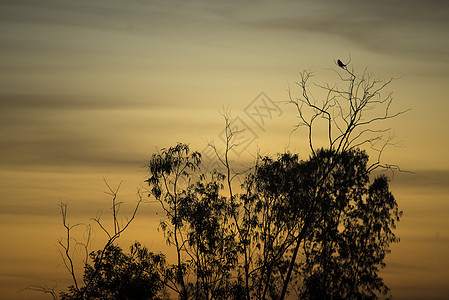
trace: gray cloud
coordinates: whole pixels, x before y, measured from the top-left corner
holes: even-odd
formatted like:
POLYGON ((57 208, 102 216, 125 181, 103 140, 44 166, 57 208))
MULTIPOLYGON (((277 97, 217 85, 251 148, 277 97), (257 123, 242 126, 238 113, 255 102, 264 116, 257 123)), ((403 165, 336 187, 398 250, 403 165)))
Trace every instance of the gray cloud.
POLYGON ((143 165, 143 157, 139 158, 135 155, 126 151, 122 148, 100 137, 78 135, 80 136, 62 134, 51 137, 44 137, 41 135, 38 139, 28 138, 0 142, 0 148, 1 160, 3 167, 13 169, 53 167, 63 168, 66 167, 86 167, 101 166, 105 167, 116 166, 133 166, 137 167, 143 165))
POLYGON ((332 1, 319 1, 307 6, 304 2, 286 3, 292 9, 285 16, 269 15, 261 15, 251 18, 240 17, 243 23, 265 30, 274 30, 304 32, 313 32, 327 36, 334 36, 339 37, 373 52, 377 52, 381 54, 407 56, 415 58, 437 60, 449 63, 449 41, 444 37, 449 26, 449 3, 445 1, 359 1, 347 0, 338 2, 332 1))
MULTIPOLYGON (((365 1, 345 0, 336 2, 328 0, 314 1, 232 1, 218 3, 205 1, 102 1, 55 1, 47 0, 38 2, 30 1, 9 1, 0 3, 0 22, 6 24, 26 24, 52 26, 52 30, 67 31, 57 26, 73 27, 120 32, 124 33, 128 36, 139 35, 173 45, 178 41, 184 45, 199 42, 205 44, 219 35, 232 44, 241 41, 242 33, 251 28, 265 32, 283 32, 297 37, 292 43, 300 41, 304 38, 304 34, 315 34, 324 38, 337 37, 347 42, 348 49, 359 47, 378 54, 449 64, 449 40, 444 38, 449 27, 449 2, 445 1, 402 0, 394 1, 365 1)), ((31 48, 37 53, 54 52, 75 53, 79 55, 83 53, 100 56, 122 51, 131 55, 143 56, 154 49, 146 49, 140 52, 139 47, 126 47, 123 42, 115 47, 104 49, 106 53, 97 53, 99 46, 91 41, 88 46, 82 43, 78 45, 65 38, 59 43, 55 40, 49 39, 49 44, 39 43, 39 39, 31 41, 23 40, 11 34, 6 40, 0 41, 3 51, 24 51, 31 48)), ((326 43, 323 47, 332 46, 326 43)), ((156 51, 157 55, 164 54, 156 51)))
POLYGON ((130 109, 147 108, 151 107, 153 108, 161 106, 170 106, 170 104, 155 100, 147 101, 139 101, 115 99, 101 100, 77 96, 63 95, 39 95, 19 94, 1 95, 0 93, 0 107, 1 115, 7 112, 16 111, 23 112, 35 110, 96 110, 119 109, 123 110, 130 109))
POLYGON ((431 191, 435 192, 436 190, 449 192, 449 170, 417 170, 412 173, 404 173, 396 172, 393 178, 392 185, 408 189, 414 189, 431 191))
POLYGON ((2 129, 2 138, 0 142, 0 163, 4 169, 15 170, 27 170, 62 169, 70 167, 74 169, 121 167, 141 168, 148 157, 147 149, 143 149, 147 139, 165 130, 174 130, 172 122, 175 117, 157 118, 158 112, 178 114, 184 110, 183 105, 153 101, 133 101, 112 99, 102 100, 88 100, 84 98, 72 96, 44 95, 35 96, 24 94, 22 95, 0 95, 0 125, 2 129))
MULTIPOLYGON (((2 138, 0 142, 0 162, 3 168, 14 169, 26 169, 54 167, 122 166, 130 166, 139 167, 143 162, 142 158, 130 153, 132 147, 122 143, 118 144, 115 142, 122 129, 120 120, 115 120, 112 116, 117 115, 117 111, 123 112, 124 118, 130 118, 124 113, 129 110, 136 110, 154 109, 159 106, 154 103, 135 102, 114 100, 102 101, 96 101, 80 100, 75 97, 60 96, 0 95, 0 124, 2 128, 2 138)), ((139 125, 130 123, 127 127, 129 131, 137 130, 139 125)))
POLYGON ((147 31, 160 32, 163 28, 155 26, 156 24, 165 25, 176 24, 185 20, 196 16, 195 6, 183 1, 106 1, 102 0, 88 1, 69 1, 45 0, 37 2, 28 0, 22 1, 4 1, 0 3, 1 11, 0 9, 1 22, 6 23, 20 23, 46 25, 63 25, 106 30, 121 31, 129 33, 135 31, 147 31))

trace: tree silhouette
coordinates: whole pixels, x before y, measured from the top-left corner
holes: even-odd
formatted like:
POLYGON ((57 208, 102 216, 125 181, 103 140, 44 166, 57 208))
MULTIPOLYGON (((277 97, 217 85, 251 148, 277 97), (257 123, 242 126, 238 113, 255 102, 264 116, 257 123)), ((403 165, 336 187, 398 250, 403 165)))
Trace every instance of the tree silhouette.
POLYGON ((220 193, 223 188, 224 175, 215 171, 208 175, 199 173, 200 159, 199 153, 191 152, 187 144, 179 144, 173 147, 165 148, 153 156, 149 164, 151 176, 147 181, 151 188, 151 195, 160 201, 169 222, 161 221, 161 226, 169 244, 174 245, 176 249, 178 261, 177 265, 173 266, 176 271, 176 281, 171 283, 170 288, 178 293, 181 299, 186 299, 191 296, 200 299, 228 299, 237 287, 230 282, 231 273, 236 267, 238 248, 235 239, 235 234, 227 220, 231 217, 232 205, 220 193), (183 279, 193 274, 195 280, 187 285, 183 279))
MULTIPOLYGON (((112 260, 116 256, 126 257, 121 249, 115 246, 115 241, 123 234, 133 221, 140 206, 143 200, 139 191, 138 194, 139 198, 129 218, 123 219, 119 217, 119 211, 123 202, 118 202, 118 196, 121 185, 121 181, 115 189, 110 186, 106 179, 103 179, 108 189, 105 193, 111 196, 111 205, 113 228, 109 229, 101 222, 101 213, 91 220, 106 234, 107 238, 102 248, 96 252, 90 252, 91 234, 92 228, 90 224, 78 223, 71 225, 68 220, 68 204, 61 202, 59 205, 61 213, 62 222, 65 232, 65 237, 58 240, 59 250, 63 263, 71 277, 72 285, 68 286, 69 291, 60 293, 62 299, 96 299, 89 294, 98 289, 109 288, 108 292, 113 293, 113 286, 107 287, 101 278, 105 276, 113 277, 118 275, 110 272, 114 269, 114 263, 119 263, 115 267, 123 267, 126 263, 122 260, 118 261, 112 260), (81 281, 77 272, 79 268, 75 266, 75 257, 77 252, 77 248, 82 248, 82 266, 84 270, 83 280, 81 281), (83 236, 83 240, 78 240, 73 232, 74 228, 84 226, 86 230, 83 236), (109 266, 105 270, 103 266, 109 266), (114 257, 110 257, 112 252, 114 257)), ((30 285, 26 289, 40 292, 51 295, 54 300, 58 299, 58 294, 54 288, 49 288, 42 285, 30 285)), ((132 256, 136 253, 140 253, 139 259, 151 259, 156 256, 149 254, 144 247, 141 249, 140 244, 137 243, 131 248, 132 256)), ((163 255, 155 259, 154 266, 162 261, 163 255)), ((134 277, 133 272, 128 272, 122 276, 134 277)), ((161 275, 166 271, 158 269, 161 275)), ((122 299, 119 295, 115 295, 119 298, 110 298, 113 299, 122 299)))
POLYGON ((311 72, 303 72, 298 83, 302 96, 293 99, 291 92, 288 103, 296 106, 299 122, 295 129, 306 128, 311 152, 309 159, 301 161, 296 154, 284 153, 274 159, 262 156, 252 169, 245 173, 242 193, 236 193, 232 181, 237 176, 243 176, 230 167, 229 150, 237 146, 232 142, 239 133, 232 130, 230 116, 225 114, 226 143, 223 156, 219 155, 215 146, 211 144, 219 160, 225 168, 225 176, 217 173, 206 184, 200 170, 200 155, 182 144, 166 149, 153 156, 150 165, 152 195, 158 199, 165 210, 172 227, 166 233, 169 240, 176 245, 178 256, 178 269, 183 275, 177 283, 181 299, 192 297, 211 300, 218 295, 232 295, 223 293, 212 283, 219 283, 221 287, 241 291, 238 297, 248 299, 284 299, 290 293, 295 292, 303 298, 316 299, 358 297, 373 297, 378 293, 385 293, 389 290, 378 274, 391 243, 399 241, 392 232, 401 215, 393 196, 389 191, 387 177, 378 177, 370 184, 369 175, 376 169, 399 169, 393 165, 382 163, 381 156, 386 146, 391 144, 390 129, 376 128, 377 123, 397 116, 405 112, 391 113, 392 98, 390 93, 383 94, 383 89, 392 82, 375 79, 366 71, 358 77, 352 69, 345 67, 337 74, 343 85, 314 85, 326 95, 320 101, 310 90, 311 72), (320 120, 325 119, 328 143, 325 148, 317 148, 314 133, 320 129, 320 120), (374 154, 374 161, 370 163, 368 152, 359 148, 367 145, 374 154), (183 280, 194 273, 195 283, 190 282, 188 291, 183 280), (228 194, 220 193, 222 181, 226 182, 228 194), (181 177, 185 186, 177 184, 181 177))
POLYGON ((136 242, 135 244, 130 247, 130 254, 125 254, 119 246, 110 245, 103 251, 99 251, 90 253, 93 263, 85 266, 83 281, 86 283, 91 282, 78 289, 74 286, 69 287, 69 292, 65 292, 61 293, 61 300, 101 299, 132 300, 130 299, 141 300, 160 299, 156 296, 163 286, 163 282, 159 272, 165 268, 165 257, 161 254, 154 254, 136 242))
POLYGON ((190 180, 192 173, 198 169, 201 159, 201 155, 197 152, 190 153, 190 150, 187 144, 178 143, 176 146, 162 149, 159 153, 153 154, 149 164, 150 177, 147 181, 151 189, 151 193, 160 203, 165 212, 169 222, 161 222, 161 226, 165 234, 167 243, 175 246, 177 257, 177 264, 175 273, 176 283, 172 288, 179 293, 181 299, 188 299, 188 290, 184 278, 186 271, 186 261, 182 258, 187 241, 183 235, 182 231, 184 226, 182 217, 180 213, 182 198, 180 197, 190 180))
POLYGON ((278 299, 286 296, 288 290, 295 290, 302 298, 313 299, 347 298, 351 296, 372 296, 376 292, 385 293, 388 289, 378 275, 390 243, 398 241, 392 231, 401 214, 394 199, 389 191, 386 176, 378 177, 370 187, 367 166, 368 157, 365 152, 358 150, 349 150, 340 153, 321 149, 305 161, 299 161, 298 156, 288 153, 281 155, 275 160, 265 157, 248 178, 245 185, 248 189, 245 198, 252 205, 247 205, 248 214, 251 218, 252 239, 257 250, 256 261, 253 271, 254 297, 258 299, 278 299), (289 273, 293 278, 293 283, 289 285, 289 273))
MULTIPOLYGON (((345 186, 336 185, 335 177, 342 164, 337 162, 353 151, 365 147, 366 158, 343 160, 346 169, 357 166, 363 161, 365 178, 376 169, 401 170, 396 165, 386 164, 382 162, 381 158, 385 148, 392 143, 391 139, 390 128, 377 127, 380 122, 397 117, 407 111, 393 113, 391 107, 393 99, 391 93, 385 92, 385 88, 391 83, 393 79, 384 81, 375 77, 366 70, 358 76, 354 69, 345 67, 336 72, 339 82, 332 84, 311 84, 312 72, 308 71, 301 73, 300 79, 297 83, 300 90, 298 97, 293 97, 291 90, 288 104, 293 105, 296 109, 299 121, 293 131, 305 128, 308 134, 308 142, 311 153, 311 162, 325 153, 320 168, 311 168, 320 171, 318 179, 310 183, 315 189, 311 197, 312 209, 309 213, 313 216, 315 211, 321 215, 321 225, 314 228, 316 232, 321 233, 320 243, 323 261, 319 268, 324 275, 332 265, 333 258, 339 255, 335 248, 337 235, 341 218, 344 217, 340 198, 335 198, 334 202, 327 201, 327 206, 318 205, 325 199, 321 193, 328 191, 330 187, 334 197, 346 190, 345 186), (326 139, 325 150, 317 154, 315 132, 325 133, 326 139), (368 165, 368 150, 373 154, 374 161, 368 165)), ((383 266, 383 251, 387 251, 389 243, 398 241, 390 234, 395 224, 389 221, 391 218, 399 220, 399 214, 397 207, 387 211, 392 215, 383 214, 383 220, 388 228, 385 232, 387 243, 381 243, 382 251, 371 254, 380 254, 374 259, 380 259, 380 263, 371 263, 377 267, 383 266)), ((301 246, 301 240, 297 240, 279 299, 284 299, 287 293, 295 266, 297 256, 301 246)), ((307 286, 308 281, 323 293, 330 291, 330 280, 322 280, 322 276, 318 276, 318 272, 309 272, 311 278, 320 277, 324 285, 317 285, 315 279, 306 279, 301 284, 307 286)), ((373 289, 386 291, 386 287, 379 283, 368 287, 370 294, 373 289)), ((316 243, 310 245, 314 255, 316 243)), ((364 178, 355 178, 360 179, 358 184, 364 184, 364 178)), ((372 271, 377 275, 378 270, 373 266, 372 271)), ((355 293, 355 287, 348 292, 355 293)), ((318 174, 311 174, 312 179, 318 174)), ((350 225, 343 223, 342 227, 350 225)), ((305 249, 305 254, 311 253, 305 249)), ((353 281, 360 278, 356 276, 353 281)), ((310 255, 305 258, 310 259, 310 255)))
MULTIPOLYGON (((369 178, 368 156, 364 150, 352 149, 338 152, 334 150, 320 149, 314 152, 309 159, 301 161, 296 154, 285 153, 274 159, 264 156, 247 175, 243 187, 243 193, 235 195, 233 202, 222 194, 224 175, 214 171, 208 179, 205 174, 198 174, 196 182, 192 173, 186 174, 185 182, 195 182, 177 190, 176 223, 173 210, 166 213, 172 225, 177 224, 179 249, 183 279, 193 275, 194 280, 183 287, 178 279, 172 287, 182 297, 200 299, 242 299, 249 294, 251 299, 279 299, 294 291, 304 299, 342 299, 350 297, 373 297, 378 293, 388 293, 388 288, 377 273, 385 266, 384 261, 390 244, 398 241, 392 230, 401 215, 396 202, 389 190, 387 177, 383 176, 376 178, 371 185, 369 178), (243 257, 246 250, 251 253, 247 268, 243 257), (244 278, 248 267, 249 283, 247 289, 244 278), (232 220, 237 211, 239 216, 236 227, 232 220), (245 234, 239 234, 237 227, 245 234)), ((166 157, 165 161, 173 161, 168 155, 175 148, 167 148, 154 157, 166 157)), ((188 145, 177 144, 189 154, 188 145)), ((161 202, 166 208, 168 203, 161 202)))
POLYGON ((107 235, 108 240, 103 249, 90 254, 85 260, 84 285, 78 283, 70 253, 71 227, 66 221, 66 206, 61 206, 64 226, 67 233, 66 242, 60 241, 62 257, 74 283, 67 292, 61 293, 61 299, 159 299, 161 292, 170 291, 180 299, 283 299, 294 292, 299 299, 369 299, 388 294, 389 289, 379 274, 391 244, 399 241, 393 231, 402 214, 389 188, 388 179, 384 174, 373 178, 373 170, 394 170, 400 167, 382 162, 381 157, 384 150, 391 142, 390 128, 376 128, 378 123, 403 114, 391 112, 392 96, 382 91, 392 82, 375 79, 365 71, 360 75, 346 65, 336 72, 339 82, 333 85, 310 84, 312 73, 304 70, 298 83, 300 90, 299 97, 294 98, 290 90, 287 104, 295 106, 299 121, 293 131, 306 128, 310 153, 308 158, 300 159, 298 154, 288 152, 272 157, 258 157, 254 165, 243 172, 236 172, 231 165, 229 155, 239 132, 231 128, 231 116, 225 113, 225 148, 222 153, 211 143, 219 161, 225 169, 224 174, 216 170, 208 172, 201 171, 201 155, 182 142, 153 154, 148 164, 149 177, 146 181, 149 187, 149 197, 156 199, 166 214, 160 225, 167 243, 176 249, 176 257, 174 263, 166 263, 163 255, 152 253, 137 243, 132 246, 129 255, 113 243, 132 221, 142 200, 140 199, 130 220, 121 226, 116 219, 120 203, 116 203, 117 191, 108 186, 113 202, 113 230, 107 231, 98 218, 93 219, 107 235), (326 142, 317 148, 316 132, 322 130, 323 119, 326 142), (312 93, 311 86, 318 89, 324 97, 317 97, 312 93), (234 178, 241 178, 241 187, 235 186, 234 178), (369 153, 374 153, 370 162, 369 153))

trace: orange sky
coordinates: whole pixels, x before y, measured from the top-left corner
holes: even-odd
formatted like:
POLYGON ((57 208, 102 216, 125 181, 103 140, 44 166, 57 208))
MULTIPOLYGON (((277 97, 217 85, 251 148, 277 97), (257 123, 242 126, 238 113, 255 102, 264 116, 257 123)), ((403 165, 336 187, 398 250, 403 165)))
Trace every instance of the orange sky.
MULTIPOLYGON (((293 86, 301 70, 312 68, 317 82, 332 82, 335 78, 335 59, 350 60, 356 72, 368 67, 371 72, 384 78, 397 77, 388 90, 393 92, 395 110, 413 109, 390 123, 400 147, 386 149, 385 159, 416 174, 397 174, 392 184, 393 192, 405 214, 397 232, 402 242, 394 245, 384 275, 397 299, 444 299, 449 293, 449 162, 448 158, 449 62, 449 5, 444 1, 291 1, 106 1, 6 0, 0 2, 0 232, 0 289, 5 299, 49 299, 38 294, 17 291, 29 284, 66 285, 68 277, 60 263, 56 242, 63 233, 56 204, 61 200, 69 203, 69 213, 74 223, 87 221, 101 210, 106 218, 109 205, 103 181, 104 176, 113 184, 124 181, 121 197, 130 208, 136 200, 136 189, 142 186, 146 175, 144 165, 155 150, 182 141, 201 151, 211 139, 219 143, 223 122, 218 110, 227 107, 253 130, 255 139, 235 160, 249 158, 259 149, 264 154, 274 154, 287 149, 304 153, 307 146, 304 133, 295 134, 289 144, 289 133, 295 123, 295 114, 291 107, 278 103, 288 99, 287 86, 293 86), (262 128, 249 118, 244 109, 262 92, 279 105, 279 111, 262 128)), ((155 206, 145 205, 122 243, 126 248, 127 242, 138 239, 157 252, 162 247, 161 234, 154 231, 158 221, 155 206)), ((103 238, 98 230, 97 241, 103 238)))

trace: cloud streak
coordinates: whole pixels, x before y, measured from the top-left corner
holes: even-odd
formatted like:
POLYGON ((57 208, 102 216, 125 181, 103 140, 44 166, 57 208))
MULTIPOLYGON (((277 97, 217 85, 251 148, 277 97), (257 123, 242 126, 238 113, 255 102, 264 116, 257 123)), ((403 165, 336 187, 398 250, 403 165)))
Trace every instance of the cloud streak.
POLYGON ((0 111, 7 112, 42 111, 51 110, 49 111, 60 110, 109 110, 113 109, 128 110, 147 108, 165 107, 169 107, 170 104, 155 100, 149 101, 138 101, 114 99, 102 100, 83 97, 83 98, 72 95, 42 95, 18 94, 0 95, 0 111))
POLYGON ((392 184, 400 188, 404 188, 409 191, 415 189, 422 191, 431 191, 439 193, 443 191, 449 192, 449 170, 417 170, 412 173, 395 173, 393 179, 392 184))
POLYGON ((332 36, 339 37, 368 50, 382 54, 400 56, 406 55, 412 58, 427 59, 442 61, 449 64, 449 41, 442 38, 449 27, 449 3, 445 1, 359 1, 348 0, 336 2, 326 1, 315 2, 308 7, 303 3, 296 2, 296 9, 290 8, 294 12, 282 17, 267 15, 248 20, 241 17, 242 22, 263 30, 291 31, 302 33, 316 33, 325 36, 332 36))

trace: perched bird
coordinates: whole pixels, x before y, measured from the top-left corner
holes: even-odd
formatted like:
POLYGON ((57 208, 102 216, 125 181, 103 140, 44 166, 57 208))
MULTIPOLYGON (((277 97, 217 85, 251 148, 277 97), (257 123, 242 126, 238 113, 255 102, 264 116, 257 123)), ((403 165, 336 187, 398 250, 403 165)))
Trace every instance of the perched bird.
POLYGON ((338 66, 344 69, 346 68, 346 65, 343 63, 342 62, 339 58, 337 61, 338 66))

